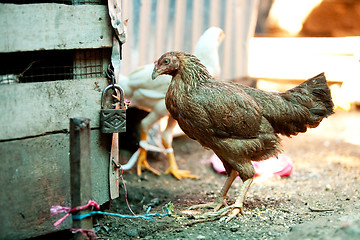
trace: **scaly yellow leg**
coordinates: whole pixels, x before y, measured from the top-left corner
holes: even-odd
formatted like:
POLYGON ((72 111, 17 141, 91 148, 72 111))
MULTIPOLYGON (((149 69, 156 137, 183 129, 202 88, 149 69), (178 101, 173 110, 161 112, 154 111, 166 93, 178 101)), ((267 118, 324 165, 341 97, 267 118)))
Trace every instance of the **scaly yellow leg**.
MULTIPOLYGON (((137 172, 138 176, 141 176, 142 174, 142 170, 145 169, 159 176, 161 174, 157 170, 151 167, 147 161, 147 150, 140 146, 140 151, 137 164, 137 172)), ((141 129, 140 141, 145 141, 146 143, 147 133, 141 129)))
POLYGON ((183 170, 179 169, 176 161, 175 158, 172 146, 163 138, 162 139, 162 143, 165 148, 167 153, 166 153, 169 165, 168 169, 165 172, 165 174, 172 174, 175 178, 179 180, 183 178, 197 179, 198 178, 196 175, 192 175, 190 171, 188 170, 183 170))
POLYGON ((254 178, 250 178, 246 180, 245 180, 242 185, 238 196, 234 204, 228 207, 229 209, 230 210, 226 211, 221 215, 226 216, 228 216, 224 219, 226 219, 226 222, 228 222, 232 219, 240 214, 244 215, 243 214, 243 203, 245 199, 246 194, 254 178))

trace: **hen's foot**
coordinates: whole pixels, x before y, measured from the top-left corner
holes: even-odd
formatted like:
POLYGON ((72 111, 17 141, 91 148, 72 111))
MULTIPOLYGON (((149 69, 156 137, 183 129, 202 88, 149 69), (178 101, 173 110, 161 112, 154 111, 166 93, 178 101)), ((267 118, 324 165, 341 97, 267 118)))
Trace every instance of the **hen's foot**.
POLYGON ((220 220, 226 220, 224 221, 228 222, 238 215, 243 215, 243 204, 245 197, 246 194, 253 180, 253 178, 248 178, 250 179, 245 180, 242 185, 240 191, 240 193, 237 198, 234 204, 226 208, 226 212, 225 210, 222 215, 225 216, 220 220))
POLYGON ((179 180, 183 178, 195 179, 199 178, 195 175, 191 174, 191 172, 187 170, 183 170, 179 169, 175 159, 174 153, 172 148, 168 148, 166 149, 167 153, 167 158, 169 163, 169 167, 165 172, 165 174, 172 174, 175 178, 179 180))
POLYGON ((219 199, 217 201, 210 203, 204 204, 194 205, 190 207, 189 206, 189 210, 198 209, 214 209, 214 212, 218 211, 220 208, 228 206, 225 200, 219 199))
POLYGON ((195 179, 199 178, 195 175, 192 175, 190 171, 186 170, 176 169, 178 168, 173 168, 169 167, 165 172, 165 174, 172 174, 175 178, 179 180, 183 178, 195 179))
POLYGON ((223 209, 221 209, 222 213, 221 216, 223 217, 220 219, 221 221, 225 220, 225 222, 228 222, 232 220, 233 218, 244 214, 243 210, 243 206, 241 205, 238 206, 235 204, 232 205, 227 207, 223 209))
POLYGON ((235 203, 234 205, 228 206, 221 209, 217 211, 206 212, 202 214, 198 215, 191 215, 190 219, 191 218, 198 220, 213 220, 220 219, 220 221, 223 221, 228 222, 234 218, 235 217, 243 214, 243 208, 239 206, 235 206, 235 203))
MULTIPOLYGON (((230 210, 231 210, 229 206, 228 206, 216 211, 214 211, 206 212, 202 214, 193 214, 187 215, 187 219, 203 220, 208 221, 220 219, 224 218, 224 214, 225 214, 230 210)), ((203 204, 202 208, 203 207, 209 207, 204 205, 207 205, 211 206, 211 204, 203 204)))
POLYGON ((142 170, 144 169, 149 171, 155 174, 156 175, 160 176, 160 172, 155 169, 151 167, 147 161, 146 154, 147 153, 145 149, 141 148, 140 147, 140 151, 138 159, 137 168, 137 172, 138 176, 141 176, 142 174, 142 170))

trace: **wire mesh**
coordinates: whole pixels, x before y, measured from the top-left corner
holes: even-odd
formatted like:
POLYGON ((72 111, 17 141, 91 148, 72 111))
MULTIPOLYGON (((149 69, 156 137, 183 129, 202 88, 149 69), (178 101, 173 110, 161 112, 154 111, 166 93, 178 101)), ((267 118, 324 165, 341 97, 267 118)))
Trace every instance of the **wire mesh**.
POLYGON ((9 53, 1 53, 0 56, 0 84, 24 83, 35 82, 55 81, 60 80, 79 79, 104 77, 104 71, 107 65, 109 53, 105 50, 101 49, 85 49, 87 50, 47 51, 9 53))

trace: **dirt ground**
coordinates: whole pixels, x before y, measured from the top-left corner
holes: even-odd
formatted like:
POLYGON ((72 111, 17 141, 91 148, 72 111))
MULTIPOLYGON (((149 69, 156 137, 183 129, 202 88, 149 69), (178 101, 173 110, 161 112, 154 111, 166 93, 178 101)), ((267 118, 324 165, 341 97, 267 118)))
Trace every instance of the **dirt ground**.
MULTIPOLYGON (((209 150, 205 150, 196 142, 186 137, 182 137, 174 139, 174 152, 180 168, 189 170, 200 177, 196 180, 187 179, 179 181, 171 176, 163 174, 159 177, 145 171, 141 179, 132 171, 125 172, 123 176, 125 180, 127 191, 127 198, 131 208, 136 214, 143 215, 149 206, 152 206, 150 213, 162 213, 162 207, 171 201, 174 206, 173 216, 157 217, 152 221, 141 219, 125 219, 107 216, 99 218, 96 228, 98 239, 360 239, 360 128, 360 112, 350 112, 339 111, 323 121, 320 126, 296 137, 283 139, 283 153, 293 160, 295 167, 291 175, 285 178, 258 179, 252 184, 245 201, 245 212, 243 216, 234 219, 228 223, 217 220, 199 222, 193 219, 179 219, 178 216, 189 216, 187 208, 194 204, 210 202, 214 199, 226 178, 213 170, 208 160, 213 153, 209 150)), ((112 202, 109 211, 127 215, 131 215, 125 200, 124 188, 122 187, 121 197, 112 202)), ((155 156, 148 161, 155 168, 164 172, 167 167, 166 158, 155 156)), ((236 180, 228 193, 228 202, 232 203, 241 184, 241 180, 236 180)))

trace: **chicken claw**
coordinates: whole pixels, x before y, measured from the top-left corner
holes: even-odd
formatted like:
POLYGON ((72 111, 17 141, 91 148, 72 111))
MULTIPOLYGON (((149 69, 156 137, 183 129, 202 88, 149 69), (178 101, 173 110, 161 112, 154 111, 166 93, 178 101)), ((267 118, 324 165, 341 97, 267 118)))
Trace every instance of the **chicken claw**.
POLYGON ((220 220, 221 221, 225 220, 226 223, 230 221, 235 217, 241 215, 243 215, 243 207, 241 206, 236 206, 234 205, 236 204, 232 205, 223 209, 221 209, 225 211, 220 215, 223 216, 220 220))
POLYGON ((140 147, 140 151, 138 159, 137 170, 138 177, 139 175, 140 177, 142 173, 142 169, 145 169, 155 174, 156 175, 160 176, 160 172, 155 169, 151 167, 147 161, 146 154, 147 156, 147 151, 144 149, 140 147))
POLYGON ((170 148, 169 149, 167 149, 167 158, 169 162, 169 166, 168 168, 165 172, 165 174, 172 174, 175 178, 179 180, 183 178, 195 179, 199 178, 195 175, 192 175, 190 171, 186 170, 182 170, 178 168, 172 148, 170 148))
POLYGON ((186 170, 177 169, 169 168, 165 171, 165 174, 172 174, 176 179, 181 180, 183 178, 196 179, 199 178, 195 175, 192 175, 190 171, 186 170))
POLYGON ((227 207, 228 206, 225 200, 223 200, 220 198, 218 198, 215 202, 209 203, 204 204, 194 205, 188 208, 189 210, 198 209, 206 209, 206 208, 210 209, 214 209, 214 212, 216 212, 223 207, 227 207))
MULTIPOLYGON (((191 220, 192 219, 201 220, 215 220, 220 218, 220 221, 224 221, 224 219, 226 223, 230 221, 235 217, 241 214, 242 216, 243 212, 242 207, 238 207, 234 206, 236 204, 229 206, 219 209, 221 210, 206 212, 205 213, 198 215, 190 215, 191 220)), ((197 205, 191 207, 194 207, 201 206, 202 208, 206 207, 210 207, 216 203, 209 204, 197 205)), ((193 209, 195 208, 190 208, 193 209)))
POLYGON ((215 212, 216 211, 219 211, 222 207, 226 207, 228 206, 225 199, 226 199, 226 195, 231 185, 237 176, 237 175, 236 171, 232 171, 228 176, 219 194, 219 195, 215 201, 216 202, 211 203, 196 205, 190 207, 189 209, 204 208, 213 208, 215 212))
POLYGON ((240 214, 242 215, 244 214, 243 209, 243 204, 245 197, 246 194, 250 186, 253 181, 253 178, 248 178, 250 179, 245 180, 242 185, 239 193, 234 204, 226 208, 227 210, 221 215, 226 216, 224 219, 227 223, 228 222, 232 219, 240 214))

